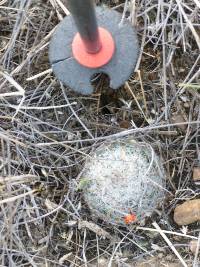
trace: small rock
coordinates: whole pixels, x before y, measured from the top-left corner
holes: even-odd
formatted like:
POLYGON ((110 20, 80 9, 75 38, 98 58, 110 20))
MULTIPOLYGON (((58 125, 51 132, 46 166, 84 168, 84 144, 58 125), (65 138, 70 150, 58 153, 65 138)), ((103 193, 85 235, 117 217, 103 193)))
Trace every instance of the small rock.
POLYGON ((195 222, 200 221, 200 199, 196 199, 194 200, 190 200, 176 207, 174 213, 174 221, 179 225, 187 225, 195 222))
POLYGON ((193 180, 194 182, 198 182, 199 181, 200 183, 200 167, 194 167, 193 172, 193 180))

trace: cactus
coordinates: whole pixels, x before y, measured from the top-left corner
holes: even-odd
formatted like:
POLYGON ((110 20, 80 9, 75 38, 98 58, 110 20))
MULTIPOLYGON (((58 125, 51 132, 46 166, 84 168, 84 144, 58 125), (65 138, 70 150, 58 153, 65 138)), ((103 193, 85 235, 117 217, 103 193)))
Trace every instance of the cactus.
POLYGON ((127 139, 121 139, 121 140, 104 143, 95 150, 86 161, 81 177, 87 177, 87 185, 83 190, 85 199, 92 212, 105 221, 117 225, 122 225, 137 221, 142 221, 145 217, 150 215, 164 199, 165 183, 165 172, 159 159, 150 145, 146 143, 137 143, 136 141, 127 139))

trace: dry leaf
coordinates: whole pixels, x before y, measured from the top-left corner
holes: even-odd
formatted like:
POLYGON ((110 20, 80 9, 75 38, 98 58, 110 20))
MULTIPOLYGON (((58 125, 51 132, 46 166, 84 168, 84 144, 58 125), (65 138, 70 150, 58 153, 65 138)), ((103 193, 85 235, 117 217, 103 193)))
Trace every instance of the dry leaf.
POLYGON ((98 235, 99 236, 104 237, 102 238, 107 238, 112 240, 113 238, 109 233, 104 230, 99 226, 94 223, 86 221, 84 221, 80 220, 78 226, 79 229, 86 228, 92 231, 98 235))
MULTIPOLYGON (((184 115, 180 113, 175 113, 177 114, 173 114, 171 121, 171 122, 176 124, 177 123, 185 123, 186 121, 186 119, 184 115)), ((187 125, 183 124, 181 126, 181 124, 177 126, 178 128, 184 131, 187 129, 187 125)))
MULTIPOLYGON (((98 267, 96 266, 101 267, 106 267, 110 265, 109 264, 110 260, 103 257, 101 257, 96 261, 94 261, 89 264, 88 267, 98 267)), ((113 263, 109 266, 111 267, 116 267, 119 265, 114 262, 111 262, 113 263)))
MULTIPOLYGON (((189 245, 189 247, 192 253, 195 255, 197 250, 198 244, 198 240, 192 240, 189 245)), ((198 250, 200 251, 200 246, 198 250)))
POLYGON ((121 128, 127 129, 131 127, 131 123, 130 122, 126 120, 123 120, 119 122, 120 129, 121 128))
MULTIPOLYGON (((161 257, 158 256, 160 255, 153 257, 149 257, 145 259, 141 260, 139 260, 138 262, 131 264, 133 265, 128 265, 128 267, 182 267, 183 265, 178 261, 172 258, 171 260, 167 260, 167 257, 164 257, 161 253, 161 257)), ((189 264, 188 264, 188 267, 191 265, 189 264)))
POLYGON ((62 265, 63 265, 65 261, 72 260, 70 259, 74 257, 73 256, 72 252, 69 253, 63 256, 59 259, 59 264, 62 265))
POLYGON ((47 208, 47 209, 51 211, 57 208, 59 206, 48 199, 45 200, 45 204, 47 208))

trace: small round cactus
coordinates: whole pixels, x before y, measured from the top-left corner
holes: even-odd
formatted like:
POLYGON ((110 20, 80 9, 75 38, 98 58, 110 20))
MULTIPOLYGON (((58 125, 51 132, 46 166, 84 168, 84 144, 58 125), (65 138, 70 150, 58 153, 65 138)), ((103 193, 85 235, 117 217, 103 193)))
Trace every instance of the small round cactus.
POLYGON ((161 164, 152 147, 146 143, 137 143, 136 141, 127 139, 110 142, 104 143, 89 155, 84 168, 80 176, 79 188, 83 189, 85 199, 93 214, 106 221, 106 222, 118 225, 123 225, 142 220, 147 216, 149 216, 163 200, 165 187, 165 174, 161 164))

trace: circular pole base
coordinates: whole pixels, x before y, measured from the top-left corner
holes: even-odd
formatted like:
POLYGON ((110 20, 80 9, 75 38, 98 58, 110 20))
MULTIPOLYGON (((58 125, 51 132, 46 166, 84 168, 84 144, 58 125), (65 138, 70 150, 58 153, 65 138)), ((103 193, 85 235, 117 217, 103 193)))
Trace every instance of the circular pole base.
POLYGON ((90 68, 97 68, 101 67, 105 65, 110 61, 114 54, 115 50, 115 45, 114 40, 112 36, 106 29, 99 27, 99 32, 101 44, 101 49, 96 53, 88 53, 86 50, 84 43, 81 38, 79 33, 76 34, 73 40, 72 45, 72 50, 74 58, 83 66, 90 68))
POLYGON ((96 11, 99 27, 106 29, 111 35, 112 39, 107 35, 103 34, 106 41, 103 45, 105 48, 103 56, 94 55, 81 55, 83 48, 79 50, 77 38, 77 29, 73 19, 71 16, 66 16, 57 27, 52 38, 50 43, 49 56, 50 62, 54 73, 61 82, 75 91, 84 94, 91 94, 94 89, 91 83, 91 79, 95 73, 104 73, 108 75, 110 79, 110 88, 117 89, 127 81, 133 72, 139 55, 139 48, 137 39, 137 35, 134 28, 128 20, 121 21, 122 15, 116 11, 102 7, 98 7, 96 11), (95 62, 94 57, 99 58, 95 62), (115 45, 113 49, 113 41, 115 45), (106 45, 110 45, 109 49, 106 45))

